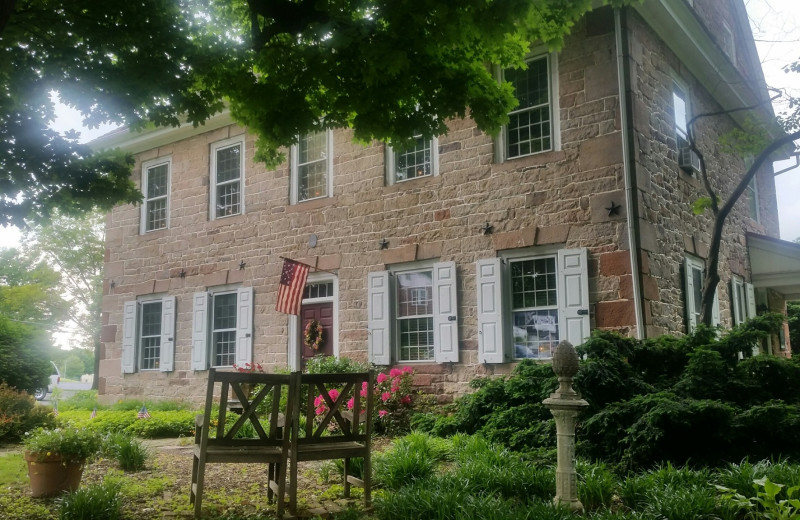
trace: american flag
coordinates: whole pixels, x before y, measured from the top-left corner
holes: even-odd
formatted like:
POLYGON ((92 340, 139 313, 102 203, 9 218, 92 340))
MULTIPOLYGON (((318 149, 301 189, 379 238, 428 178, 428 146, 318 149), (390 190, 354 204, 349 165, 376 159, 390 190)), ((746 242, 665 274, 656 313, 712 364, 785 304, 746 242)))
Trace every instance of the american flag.
POLYGON ((284 259, 283 267, 280 280, 278 295, 276 306, 276 311, 282 312, 288 314, 298 315, 301 307, 303 291, 305 287, 309 266, 289 259, 284 259))
POLYGON ((96 406, 95 406, 90 416, 90 419, 92 419, 96 418, 97 414, 97 410, 96 406))
POLYGON ((56 417, 58 417, 59 414, 57 405, 57 401, 54 401, 53 414, 56 417))
POLYGON ((137 415, 138 420, 139 419, 148 419, 151 417, 148 411, 147 410, 145 405, 143 405, 141 409, 139 411, 137 415))

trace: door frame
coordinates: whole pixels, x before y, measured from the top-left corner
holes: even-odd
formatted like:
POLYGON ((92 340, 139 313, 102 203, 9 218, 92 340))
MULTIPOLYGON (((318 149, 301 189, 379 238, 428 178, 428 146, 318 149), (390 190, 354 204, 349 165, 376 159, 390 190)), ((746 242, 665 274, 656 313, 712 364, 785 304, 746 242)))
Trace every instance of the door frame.
MULTIPOLYGON (((339 345, 338 341, 339 335, 339 297, 338 276, 334 274, 326 272, 314 272, 309 274, 305 285, 324 282, 333 282, 333 295, 321 298, 307 298, 302 300, 302 304, 319 303, 333 303, 332 344, 333 357, 339 358, 339 345)), ((301 346, 298 339, 300 334, 299 327, 300 320, 298 315, 289 315, 288 344, 288 364, 291 371, 296 371, 301 369, 302 361, 301 362, 302 354, 301 346)))

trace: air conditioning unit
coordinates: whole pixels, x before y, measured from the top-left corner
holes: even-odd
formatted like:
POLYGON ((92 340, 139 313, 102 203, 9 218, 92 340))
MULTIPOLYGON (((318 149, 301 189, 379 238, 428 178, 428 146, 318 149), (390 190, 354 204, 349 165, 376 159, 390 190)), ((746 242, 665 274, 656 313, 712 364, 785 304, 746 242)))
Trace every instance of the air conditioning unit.
POLYGON ((679 137, 678 138, 678 161, 679 167, 691 175, 695 175, 700 173, 700 159, 698 155, 695 151, 691 150, 687 141, 679 137))

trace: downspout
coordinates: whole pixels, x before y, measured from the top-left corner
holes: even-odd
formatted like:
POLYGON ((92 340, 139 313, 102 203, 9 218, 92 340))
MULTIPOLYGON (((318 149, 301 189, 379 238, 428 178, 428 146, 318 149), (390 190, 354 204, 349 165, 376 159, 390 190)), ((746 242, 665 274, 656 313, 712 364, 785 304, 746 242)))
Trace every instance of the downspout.
POLYGON ((628 232, 636 324, 636 339, 645 339, 647 334, 644 324, 644 301, 642 288, 643 284, 640 262, 641 239, 640 241, 638 191, 636 175, 635 138, 633 115, 633 101, 631 80, 627 17, 627 8, 614 8, 617 69, 618 77, 623 155, 623 168, 628 232))

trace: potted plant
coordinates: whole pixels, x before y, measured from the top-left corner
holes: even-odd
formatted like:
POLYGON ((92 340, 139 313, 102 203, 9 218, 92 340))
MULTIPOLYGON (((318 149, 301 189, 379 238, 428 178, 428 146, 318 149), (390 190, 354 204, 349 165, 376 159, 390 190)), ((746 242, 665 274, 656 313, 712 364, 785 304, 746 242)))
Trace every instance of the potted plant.
POLYGON ((57 495, 63 491, 73 491, 78 488, 86 460, 97 453, 100 447, 100 436, 95 432, 87 429, 67 428, 45 429, 41 428, 28 433, 23 441, 33 497, 45 497, 57 495))

